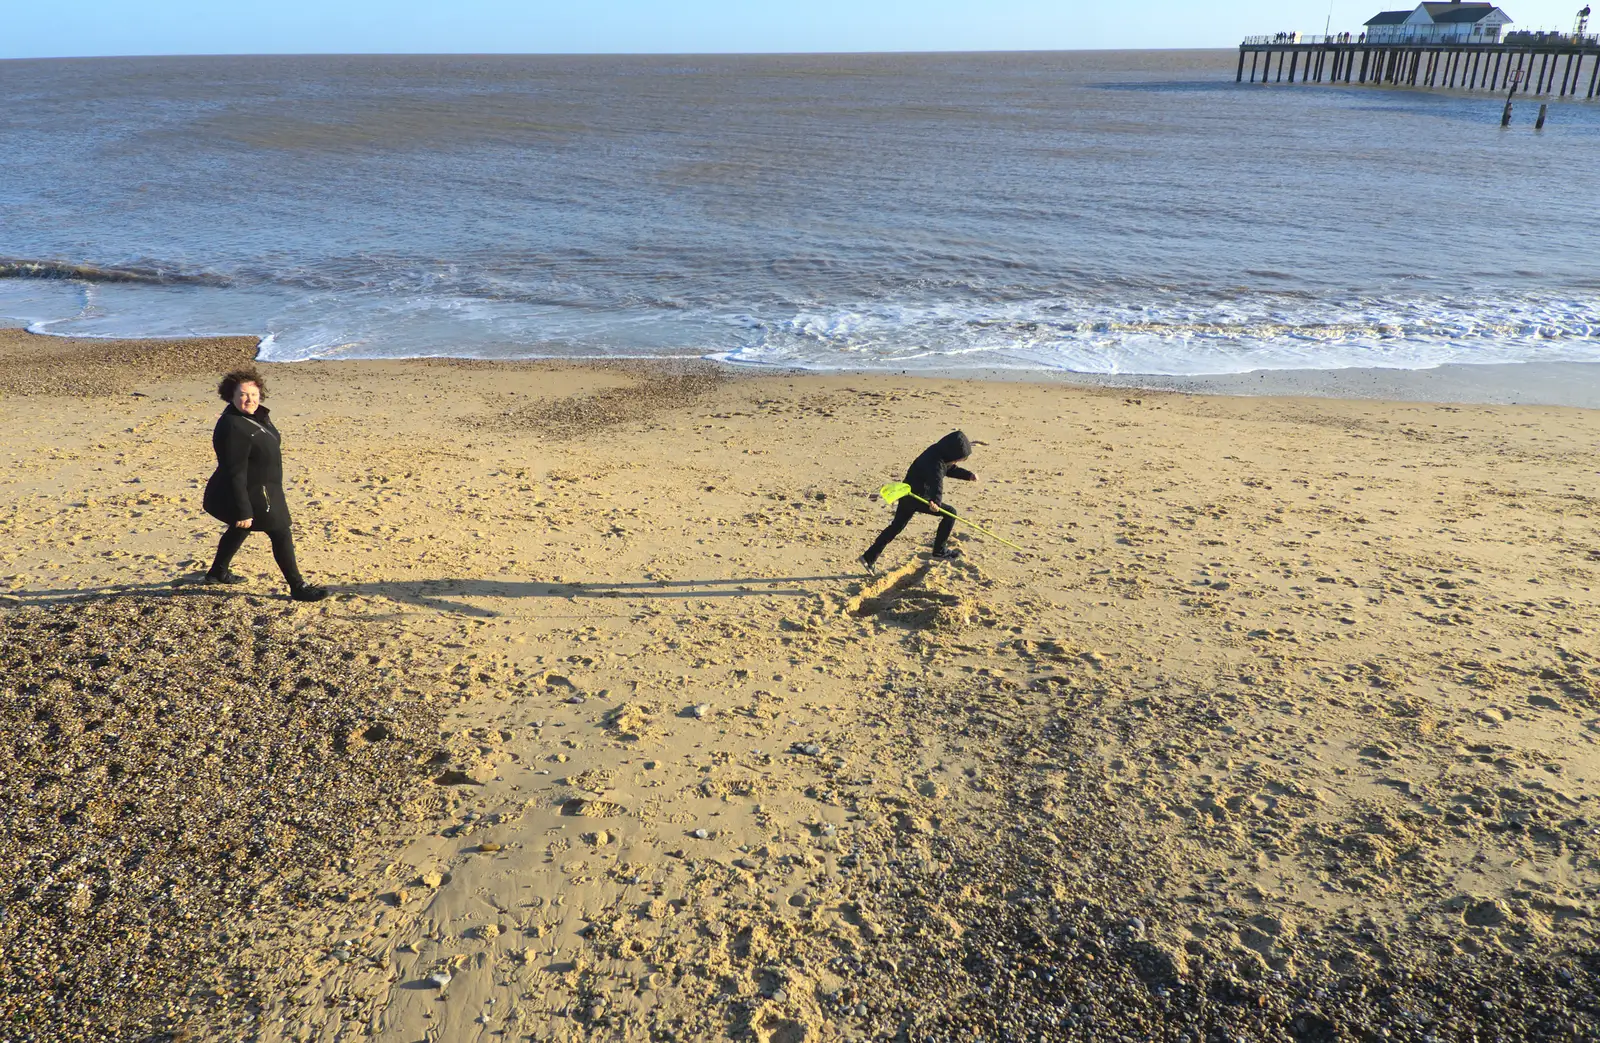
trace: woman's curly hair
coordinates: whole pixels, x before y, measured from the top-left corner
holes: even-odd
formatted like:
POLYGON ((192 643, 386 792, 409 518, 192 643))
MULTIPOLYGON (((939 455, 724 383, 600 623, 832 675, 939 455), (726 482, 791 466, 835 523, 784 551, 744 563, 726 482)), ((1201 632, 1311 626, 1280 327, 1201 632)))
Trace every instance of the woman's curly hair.
POLYGON ((253 383, 259 388, 261 400, 265 400, 267 396, 266 382, 255 367, 247 367, 228 372, 222 379, 218 387, 218 394, 223 401, 231 402, 238 386, 243 383, 253 383))

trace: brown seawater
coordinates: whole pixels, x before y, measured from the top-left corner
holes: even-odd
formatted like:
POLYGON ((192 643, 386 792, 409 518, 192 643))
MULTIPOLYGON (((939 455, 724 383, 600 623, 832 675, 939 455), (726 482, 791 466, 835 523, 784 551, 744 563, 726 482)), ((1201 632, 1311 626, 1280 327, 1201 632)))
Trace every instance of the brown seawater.
POLYGON ((680 57, 450 56, 87 59, 1 62, 0 312, 45 332, 109 337, 241 332, 268 336, 264 357, 711 357, 736 363, 942 372, 971 367, 1191 375, 1277 369, 1600 360, 1600 227, 1599 104, 1561 103, 1538 135, 1526 102, 1509 132, 1499 128, 1499 98, 1438 91, 1234 83, 1234 51, 680 57))

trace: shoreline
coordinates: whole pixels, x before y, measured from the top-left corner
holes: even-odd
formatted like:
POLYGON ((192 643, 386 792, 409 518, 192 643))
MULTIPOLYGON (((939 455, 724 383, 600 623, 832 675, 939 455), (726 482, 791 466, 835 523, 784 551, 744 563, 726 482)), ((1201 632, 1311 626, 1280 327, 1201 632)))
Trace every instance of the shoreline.
MULTIPOLYGON (((1114 375, 987 367, 956 367, 934 374, 891 369, 831 370, 732 364, 693 356, 565 359, 561 358, 491 359, 445 355, 392 359, 333 359, 284 362, 256 359, 262 365, 281 366, 424 362, 441 365, 464 363, 495 366, 580 367, 632 366, 672 370, 702 366, 741 376, 906 377, 921 380, 976 380, 1238 397, 1284 397, 1474 405, 1518 405, 1600 409, 1600 363, 1560 363, 1447 364, 1426 369, 1366 368, 1249 371, 1237 374, 1186 376, 1129 373, 1114 375)), ((164 348, 204 346, 235 354, 247 340, 259 347, 266 338, 245 335, 185 338, 81 338, 30 331, 22 327, 0 325, 0 360, 18 348, 17 334, 43 342, 67 342, 75 347, 54 355, 125 357, 131 350, 148 359, 164 348)))

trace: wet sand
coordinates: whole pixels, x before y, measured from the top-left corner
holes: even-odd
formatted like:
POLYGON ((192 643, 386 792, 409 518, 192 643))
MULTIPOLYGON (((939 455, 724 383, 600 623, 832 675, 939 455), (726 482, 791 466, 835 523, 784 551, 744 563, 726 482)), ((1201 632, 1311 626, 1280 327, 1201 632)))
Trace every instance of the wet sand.
MULTIPOLYGON (((739 375, 711 369, 412 362, 264 366, 285 453, 302 568, 335 596, 311 607, 286 600, 264 544, 248 542, 235 565, 251 582, 214 598, 360 656, 367 675, 327 698, 357 702, 389 685, 441 722, 390 787, 404 798, 302 875, 296 894, 196 922, 230 987, 197 991, 182 1020, 199 1038, 334 1039, 1169 1039, 1584 1039, 1600 1021, 1594 917, 1600 913, 1600 656, 1594 446, 1600 414, 1580 409, 1190 394, 878 376, 739 375), (956 562, 927 559, 932 521, 915 521, 868 579, 854 560, 889 515, 874 491, 953 426, 981 443, 949 500, 1026 552, 962 533, 956 562)), ((198 509, 218 403, 205 366, 180 371, 102 370, 94 403, 0 380, 7 458, 0 524, 0 614, 36 636, 92 598, 189 601, 219 531, 198 509)), ((58 760, 68 739, 14 711, 6 740, 58 760)), ((108 852, 118 821, 85 820, 55 842, 108 852)), ((57 913, 92 934, 94 896, 57 913)), ((0 971, 15 980, 22 963, 8 944, 0 971)), ((14 708, 39 698, 6 679, 14 708)), ((294 663, 270 668, 294 691, 294 663)))

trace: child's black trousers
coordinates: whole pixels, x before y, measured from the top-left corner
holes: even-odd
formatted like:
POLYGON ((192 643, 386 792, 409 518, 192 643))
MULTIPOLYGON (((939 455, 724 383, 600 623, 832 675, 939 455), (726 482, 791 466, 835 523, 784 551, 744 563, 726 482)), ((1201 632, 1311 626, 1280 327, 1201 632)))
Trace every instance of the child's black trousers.
MULTIPOLYGON (((905 497, 896 502, 896 514, 863 556, 869 562, 875 562, 890 542, 899 535, 914 515, 935 513, 919 501, 905 497)), ((936 555, 944 550, 955 523, 950 514, 939 514, 940 522, 933 545, 933 551, 936 555)), ((953 514, 958 513, 956 509, 947 503, 941 502, 941 507, 953 514)))

